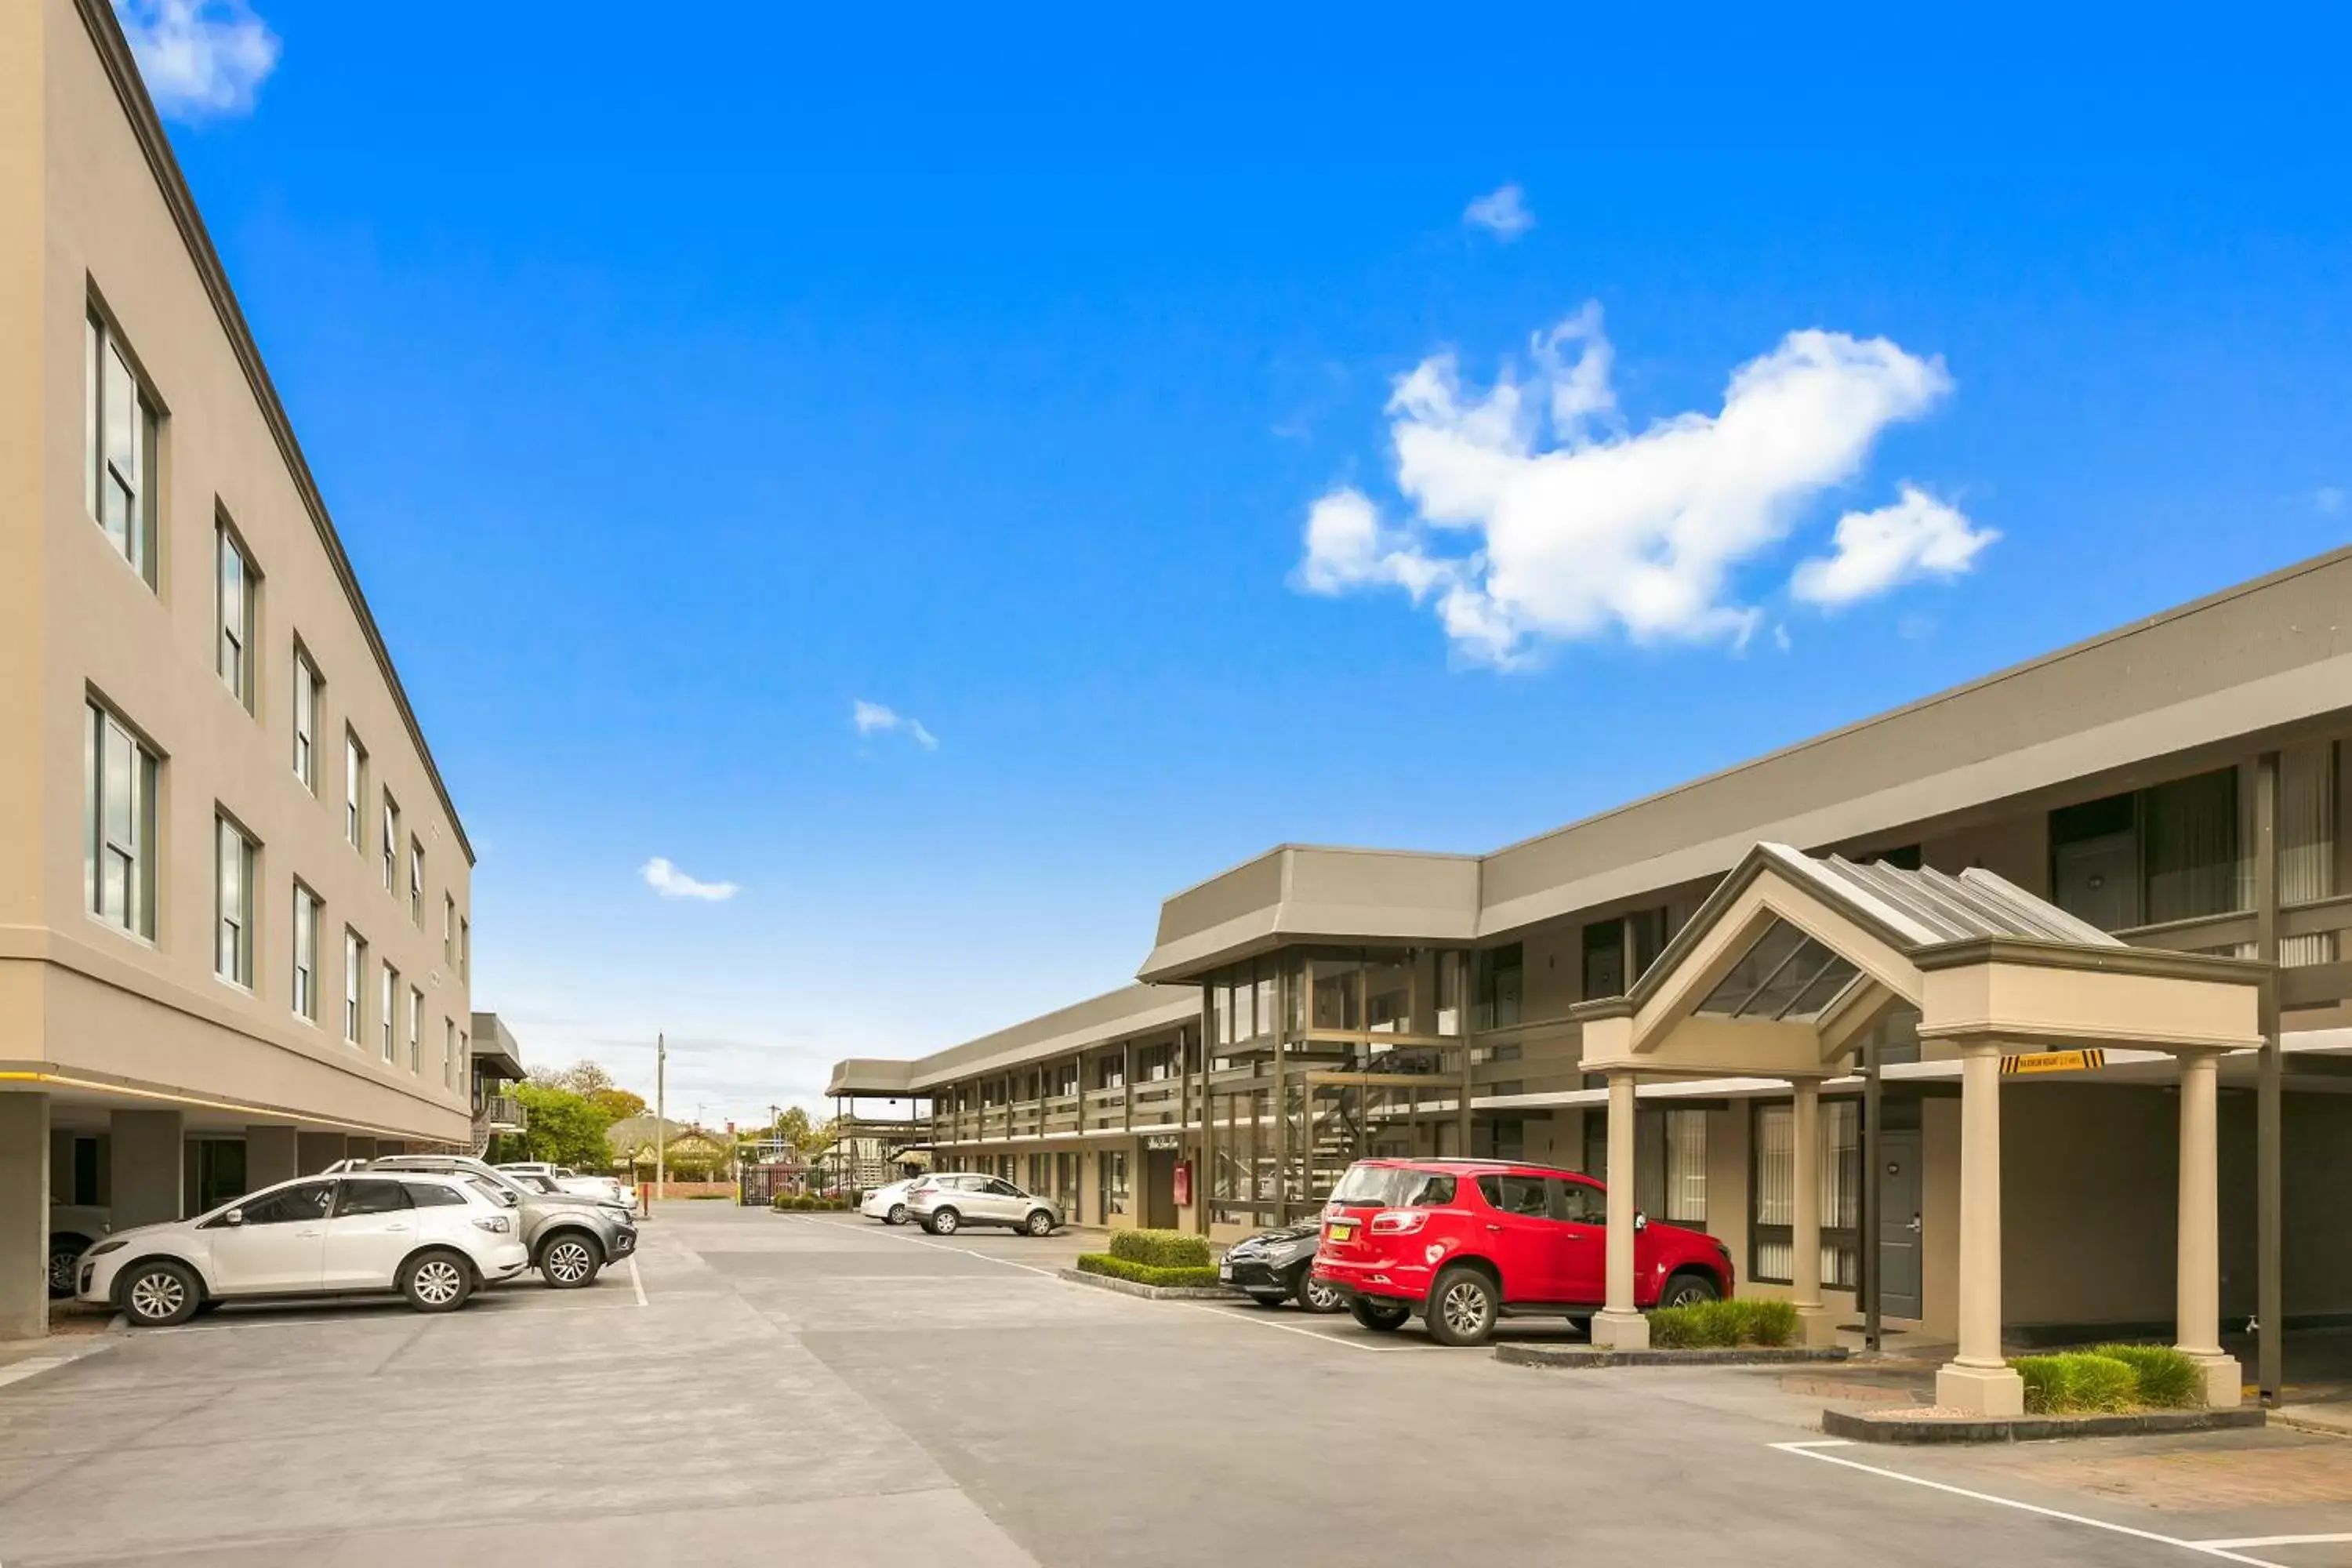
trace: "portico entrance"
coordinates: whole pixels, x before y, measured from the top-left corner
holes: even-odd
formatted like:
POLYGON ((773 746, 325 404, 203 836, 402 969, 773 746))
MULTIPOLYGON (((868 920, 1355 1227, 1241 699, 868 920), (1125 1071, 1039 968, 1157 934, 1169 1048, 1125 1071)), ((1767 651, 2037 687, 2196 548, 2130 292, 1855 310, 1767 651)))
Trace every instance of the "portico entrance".
MULTIPOLYGON (((1628 995, 1580 1005, 1584 1070, 1607 1079, 1609 1195, 1606 1309, 1593 1321, 1594 1342, 1617 1347, 1647 1343, 1647 1321, 1634 1309, 1634 1090, 1640 1079, 1765 1078, 1790 1085, 1796 1171, 1819 1168, 1823 1081, 1844 1073, 1866 1034, 1895 1007, 1916 1009, 1923 1054, 1958 1060, 1961 1089, 1957 1293, 1958 1352, 1938 1375, 1938 1403, 1989 1415, 2021 1413, 2022 1384, 2002 1357, 2000 1128, 2002 1058, 2038 1053, 2119 1049, 2162 1052, 2176 1059, 2179 1090, 2175 1342, 2205 1367, 2209 1404, 2238 1403, 2241 1371, 2221 1348, 2216 1089, 2220 1056, 2259 1047, 2260 963, 2130 947, 1992 874, 1861 865, 1762 843, 1716 889, 1628 995)), ((1903 1207, 1920 1171, 1917 1142, 1881 1136, 1872 1145, 1885 1259, 1898 1268, 1886 1284, 1918 1290, 1917 1206, 1903 1207)), ((1836 1328, 1822 1300, 1821 1194, 1815 1181, 1797 1180, 1792 1196, 1790 1289, 1808 1343, 1830 1343, 1836 1328)))

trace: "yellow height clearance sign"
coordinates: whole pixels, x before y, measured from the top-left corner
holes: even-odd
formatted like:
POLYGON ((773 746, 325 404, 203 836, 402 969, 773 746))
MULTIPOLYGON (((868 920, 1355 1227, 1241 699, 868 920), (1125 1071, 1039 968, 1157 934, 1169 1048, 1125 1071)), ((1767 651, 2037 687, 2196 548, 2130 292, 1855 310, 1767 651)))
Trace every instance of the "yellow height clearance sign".
POLYGON ((2094 1070, 2105 1067, 2106 1053, 2102 1048, 2063 1050, 2003 1056, 2000 1072, 2004 1076, 2094 1070))

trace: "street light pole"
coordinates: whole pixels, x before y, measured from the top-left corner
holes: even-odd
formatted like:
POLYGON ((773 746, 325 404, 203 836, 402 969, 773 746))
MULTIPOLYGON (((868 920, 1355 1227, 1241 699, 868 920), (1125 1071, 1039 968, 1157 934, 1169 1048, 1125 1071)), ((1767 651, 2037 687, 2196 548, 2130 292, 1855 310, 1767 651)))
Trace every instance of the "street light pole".
POLYGON ((656 1162, 655 1199, 658 1201, 666 1197, 666 1035, 657 1033, 656 1091, 655 1140, 656 1162))

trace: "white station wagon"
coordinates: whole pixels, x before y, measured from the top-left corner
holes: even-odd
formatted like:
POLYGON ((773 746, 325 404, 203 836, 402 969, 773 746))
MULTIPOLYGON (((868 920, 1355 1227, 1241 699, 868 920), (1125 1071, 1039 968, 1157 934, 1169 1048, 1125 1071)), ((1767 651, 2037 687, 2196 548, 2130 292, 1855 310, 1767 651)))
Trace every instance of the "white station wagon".
POLYGON ((530 1266, 519 1223, 500 1190, 480 1178, 419 1173, 313 1176, 276 1184, 191 1219, 120 1230, 83 1252, 77 1266, 76 1296, 84 1302, 116 1306, 133 1326, 167 1327, 227 1300, 398 1291, 420 1312, 454 1311, 480 1286, 512 1278, 530 1266))

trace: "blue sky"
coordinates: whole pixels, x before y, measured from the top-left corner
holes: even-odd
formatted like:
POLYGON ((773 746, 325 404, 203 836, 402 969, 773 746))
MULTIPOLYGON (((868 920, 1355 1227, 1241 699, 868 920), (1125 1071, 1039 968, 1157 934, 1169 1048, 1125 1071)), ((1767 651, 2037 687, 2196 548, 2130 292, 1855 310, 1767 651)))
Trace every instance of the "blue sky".
POLYGON ((477 1003, 509 1015, 535 1062, 592 1055, 648 1090, 652 1033, 670 1033, 673 1107, 717 1119, 811 1095, 835 1057, 926 1051, 1125 981, 1166 894, 1284 839, 1482 851, 2344 542, 2352 525, 2352 189, 2339 98, 2345 23, 2326 14, 1969 13, 1959 21, 1503 8, 807 15, 724 5, 679 28, 642 9, 375 6, 124 0, 197 194, 476 843, 477 1003))

